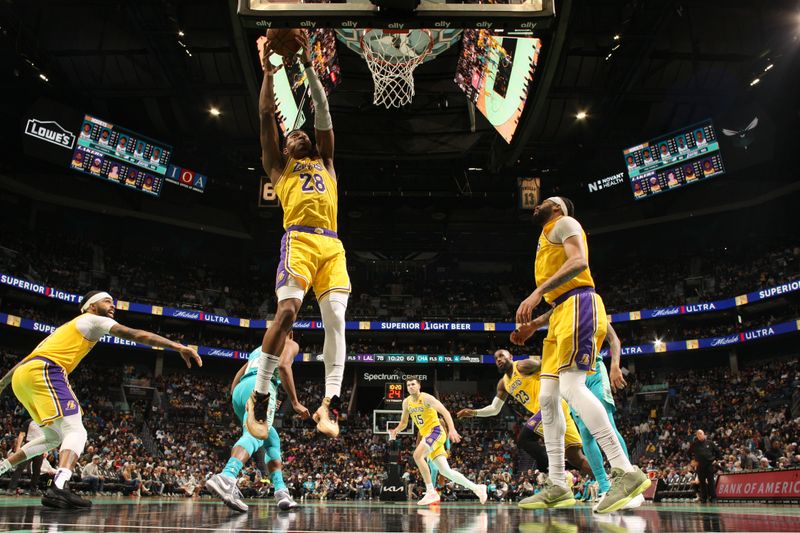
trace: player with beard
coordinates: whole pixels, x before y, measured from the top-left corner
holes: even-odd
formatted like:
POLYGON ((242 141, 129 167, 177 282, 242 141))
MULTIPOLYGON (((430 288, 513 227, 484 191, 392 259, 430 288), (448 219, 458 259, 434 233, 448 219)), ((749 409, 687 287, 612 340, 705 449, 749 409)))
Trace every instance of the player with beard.
POLYGON ((71 492, 66 484, 72 476, 73 467, 84 449, 88 434, 83 425, 80 405, 69 383, 68 376, 102 337, 108 334, 127 340, 159 348, 177 351, 190 369, 192 360, 200 367, 203 363, 195 350, 150 332, 125 327, 114 320, 115 305, 110 293, 92 290, 82 298, 80 309, 81 315, 57 328, 26 357, 7 372, 0 382, 0 393, 11 383, 15 395, 34 421, 41 427, 43 435, 27 443, 19 450, 0 463, 0 476, 20 463, 46 453, 60 445, 59 464, 52 484, 42 498, 42 503, 47 506, 68 509, 91 508, 91 502, 71 492))
POLYGON ((587 238, 581 226, 573 217, 574 209, 571 201, 562 197, 550 197, 534 209, 534 222, 542 226, 535 259, 535 278, 537 287, 519 306, 516 315, 517 322, 523 325, 531 321, 533 311, 543 299, 553 307, 547 335, 543 344, 540 399, 545 444, 549 460, 549 477, 545 489, 528 500, 528 508, 564 507, 564 502, 574 498, 565 481, 564 462, 564 437, 566 430, 566 420, 560 406, 562 396, 580 417, 599 445, 611 465, 611 487, 597 508, 598 513, 613 512, 623 507, 650 486, 650 481, 640 469, 631 464, 622 447, 601 401, 586 387, 587 372, 594 372, 597 355, 606 335, 608 321, 603 302, 598 294, 589 267, 587 238))
POLYGON ((275 114, 276 110, 273 78, 277 69, 270 62, 271 51, 269 41, 265 43, 263 62, 264 75, 259 98, 260 128, 263 167, 272 182, 283 209, 283 224, 286 232, 282 239, 280 259, 276 279, 277 310, 273 321, 263 338, 261 360, 252 397, 248 404, 247 430, 257 439, 267 440, 269 432, 268 414, 270 381, 278 364, 287 335, 291 331, 306 293, 312 287, 316 295, 325 329, 323 352, 326 379, 325 396, 313 417, 320 432, 332 437, 339 435, 337 412, 346 355, 345 332, 345 315, 350 289, 344 249, 337 233, 338 197, 336 175, 333 162, 334 134, 326 93, 312 66, 308 36, 301 31, 298 40, 303 52, 302 58, 314 108, 315 144, 303 130, 290 130, 281 149, 275 114))

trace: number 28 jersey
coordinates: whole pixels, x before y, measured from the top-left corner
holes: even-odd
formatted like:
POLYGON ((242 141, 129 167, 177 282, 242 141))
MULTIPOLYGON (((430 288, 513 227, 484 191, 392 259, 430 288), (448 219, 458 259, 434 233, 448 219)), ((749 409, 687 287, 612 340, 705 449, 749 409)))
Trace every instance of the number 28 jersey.
POLYGON ((283 208, 284 214, 283 224, 285 229, 291 226, 304 226, 327 229, 336 232, 337 228, 338 196, 337 183, 333 176, 328 172, 320 158, 307 157, 300 159, 289 158, 285 167, 275 187, 276 193, 283 208))

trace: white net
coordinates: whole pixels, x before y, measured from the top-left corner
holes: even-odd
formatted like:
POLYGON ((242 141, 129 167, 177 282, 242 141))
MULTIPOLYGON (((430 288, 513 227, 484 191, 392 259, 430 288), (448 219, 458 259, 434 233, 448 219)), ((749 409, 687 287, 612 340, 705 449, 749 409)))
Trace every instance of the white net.
POLYGON ((434 40, 430 31, 426 29, 409 32, 393 32, 377 29, 367 29, 361 37, 360 44, 374 82, 374 96, 373 103, 387 108, 404 106, 411 102, 415 93, 413 73, 432 49, 434 40))

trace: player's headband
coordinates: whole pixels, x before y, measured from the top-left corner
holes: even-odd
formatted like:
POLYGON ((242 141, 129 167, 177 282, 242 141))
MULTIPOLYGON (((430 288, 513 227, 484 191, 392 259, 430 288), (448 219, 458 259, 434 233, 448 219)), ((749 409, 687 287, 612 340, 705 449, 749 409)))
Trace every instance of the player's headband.
POLYGON ((103 299, 108 298, 113 299, 109 293, 105 292, 99 292, 86 300, 81 307, 81 312, 86 312, 89 306, 103 299))
POLYGON ((568 217, 568 210, 566 204, 562 198, 555 196, 557 197, 551 197, 546 200, 548 200, 554 203, 560 207, 563 215, 568 217))

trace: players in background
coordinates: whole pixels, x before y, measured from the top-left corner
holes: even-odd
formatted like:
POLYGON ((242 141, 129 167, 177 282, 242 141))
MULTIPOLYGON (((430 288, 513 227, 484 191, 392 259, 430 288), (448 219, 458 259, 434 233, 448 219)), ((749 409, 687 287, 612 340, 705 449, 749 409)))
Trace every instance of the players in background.
MULTIPOLYGON (((501 349, 494 353, 496 366, 503 377, 498 381, 496 395, 491 405, 478 409, 462 409, 457 414, 458 418, 489 417, 497 415, 501 410, 509 394, 532 414, 521 430, 517 445, 536 460, 537 468, 546 472, 549 468, 547 455, 540 442, 543 431, 541 425, 542 415, 539 404, 540 374, 541 360, 537 358, 530 358, 514 362, 511 355, 507 350, 501 349)), ((569 408, 566 401, 562 400, 561 404, 566 420, 565 447, 567 461, 584 474, 592 474, 590 466, 581 450, 581 438, 569 413, 569 408)), ((576 501, 567 499, 559 502, 559 506, 573 505, 576 501)), ((519 507, 527 508, 524 499, 519 507)))
POLYGON ((67 377, 102 337, 108 334, 127 340, 176 351, 190 369, 192 360, 200 367, 203 363, 195 350, 150 332, 128 328, 114 321, 115 306, 111 295, 106 292, 92 291, 82 297, 79 316, 57 328, 26 357, 5 374, 0 381, 0 393, 11 383, 15 395, 34 421, 41 427, 43 435, 27 443, 19 450, 0 462, 0 476, 20 463, 46 453, 60 445, 59 464, 52 484, 42 498, 42 503, 47 506, 61 508, 90 508, 91 502, 71 492, 65 484, 70 480, 75 463, 83 451, 87 438, 87 430, 83 427, 81 409, 67 377))
MULTIPOLYGON (((282 510, 287 510, 297 506, 290 494, 283 479, 279 436, 272 423, 277 407, 278 388, 282 382, 278 375, 285 377, 283 386, 292 389, 290 395, 296 399, 291 367, 294 358, 299 351, 299 347, 290 334, 285 343, 278 368, 271 379, 269 395, 270 401, 268 413, 269 432, 268 439, 264 440, 257 439, 248 432, 245 420, 247 416, 246 405, 254 389, 256 377, 263 354, 260 347, 251 352, 247 362, 238 372, 234 378, 231 387, 232 400, 234 411, 242 426, 242 435, 232 449, 230 458, 222 471, 208 479, 206 485, 218 495, 229 508, 240 512, 246 512, 249 508, 242 500, 242 496, 237 485, 237 478, 244 464, 261 449, 265 450, 268 460, 267 466, 270 478, 275 490, 275 497, 278 507, 282 510)), ((302 407, 306 418, 309 412, 302 407)))
POLYGON ((313 287, 319 304, 325 331, 323 350, 326 378, 325 395, 314 416, 319 431, 333 438, 339 434, 337 412, 346 356, 345 333, 345 315, 350 289, 350 282, 346 267, 345 252, 336 232, 338 203, 337 182, 333 163, 334 135, 326 94, 311 64, 308 35, 301 31, 299 42, 314 109, 315 145, 304 130, 289 131, 282 148, 275 117, 275 101, 273 77, 277 69, 270 63, 271 49, 267 40, 263 56, 264 75, 259 98, 260 134, 263 167, 274 186, 284 212, 283 224, 286 232, 282 240, 280 261, 276 278, 277 310, 271 327, 266 331, 262 346, 263 352, 252 399, 249 405, 248 429, 254 437, 266 439, 269 428, 267 417, 270 378, 278 363, 286 336, 291 331, 306 292, 313 287))
POLYGON ((602 403, 586 387, 587 372, 593 371, 599 349, 605 337, 608 323, 602 299, 596 294, 589 266, 586 236, 578 221, 573 218, 574 208, 570 200, 560 197, 550 197, 535 208, 533 220, 544 227, 538 242, 535 264, 536 289, 519 305, 516 315, 517 322, 523 324, 531 321, 533 311, 543 299, 553 307, 548 333, 543 345, 540 398, 545 442, 549 460, 549 476, 546 488, 533 497, 535 504, 544 507, 557 507, 561 502, 574 498, 565 481, 564 462, 564 439, 566 420, 559 403, 562 396, 579 415, 597 441, 612 467, 611 486, 596 511, 604 514, 620 509, 648 487, 651 482, 641 470, 631 464, 620 443, 602 403))
MULTIPOLYGON (((626 456, 630 457, 625 441, 615 425, 614 415, 616 408, 611 388, 622 389, 627 385, 620 367, 621 343, 609 321, 607 325, 607 334, 606 339, 609 345, 611 379, 602 360, 598 356, 593 373, 586 378, 586 385, 592 393, 603 405, 608 414, 609 420, 626 456)), ((600 500, 611 487, 605 470, 603 456, 596 440, 575 410, 571 408, 571 415, 580 433, 584 452, 598 485, 600 500)), ((536 330, 546 324, 552 313, 552 309, 527 324, 523 324, 511 334, 510 339, 512 343, 523 346, 536 330)), ((627 509, 638 507, 644 502, 644 496, 640 494, 623 507, 627 509)))
POLYGON ((461 438, 455 428, 454 422, 448 410, 434 397, 421 391, 421 382, 414 377, 406 379, 406 384, 409 395, 403 402, 401 419, 394 429, 389 430, 390 439, 395 439, 398 433, 406 428, 410 415, 422 438, 414 452, 413 457, 426 486, 425 494, 418 504, 429 505, 439 501, 440 497, 434 486, 430 471, 425 458, 430 458, 437 466, 440 474, 448 479, 465 487, 474 492, 482 505, 487 501, 487 485, 471 483, 463 474, 450 468, 444 443, 448 437, 454 443, 458 443, 461 438), (448 428, 447 434, 439 423, 439 415, 443 416, 448 428))

